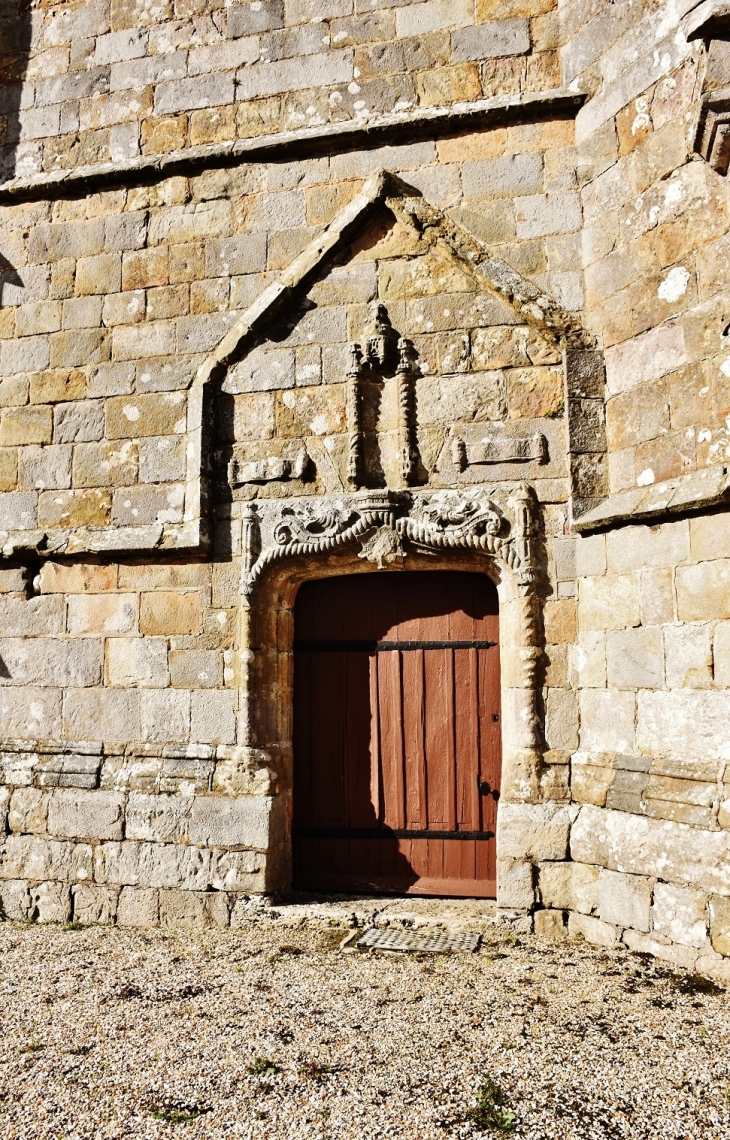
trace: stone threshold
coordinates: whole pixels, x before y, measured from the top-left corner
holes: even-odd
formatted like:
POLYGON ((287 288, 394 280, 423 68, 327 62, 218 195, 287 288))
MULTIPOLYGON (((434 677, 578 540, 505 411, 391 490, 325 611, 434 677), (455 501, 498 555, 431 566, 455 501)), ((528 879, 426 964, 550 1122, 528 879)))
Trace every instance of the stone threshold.
POLYGON ((340 122, 233 141, 190 148, 163 155, 143 156, 123 161, 95 164, 77 168, 19 178, 0 184, 0 204, 60 197, 73 193, 85 195, 92 191, 156 181, 176 175, 191 175, 207 168, 250 162, 287 160, 335 150, 369 149, 389 143, 404 145, 431 136, 457 133, 463 130, 497 126, 507 122, 522 122, 576 114, 585 100, 585 95, 561 88, 544 91, 504 95, 442 107, 431 107, 379 116, 375 119, 340 122))
POLYGON ((686 512, 714 507, 730 502, 730 476, 728 468, 718 466, 691 473, 646 487, 638 487, 611 495, 598 506, 572 521, 572 530, 578 533, 589 533, 618 526, 661 521, 686 512))

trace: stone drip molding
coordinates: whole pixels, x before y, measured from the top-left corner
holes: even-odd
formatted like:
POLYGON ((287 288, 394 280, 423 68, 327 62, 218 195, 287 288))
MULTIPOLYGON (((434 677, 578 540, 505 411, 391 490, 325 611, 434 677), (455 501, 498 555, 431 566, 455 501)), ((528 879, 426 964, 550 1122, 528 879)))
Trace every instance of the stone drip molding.
POLYGON ((559 88, 539 92, 502 95, 474 101, 458 102, 446 107, 429 107, 381 116, 375 119, 341 122, 234 141, 188 148, 159 156, 144 156, 120 162, 88 165, 74 169, 34 175, 0 184, 0 204, 84 195, 94 191, 159 181, 172 176, 193 175, 217 166, 287 160, 318 153, 371 148, 389 143, 400 144, 431 136, 451 134, 480 127, 493 128, 507 122, 528 122, 536 119, 577 114, 585 99, 583 94, 559 88))

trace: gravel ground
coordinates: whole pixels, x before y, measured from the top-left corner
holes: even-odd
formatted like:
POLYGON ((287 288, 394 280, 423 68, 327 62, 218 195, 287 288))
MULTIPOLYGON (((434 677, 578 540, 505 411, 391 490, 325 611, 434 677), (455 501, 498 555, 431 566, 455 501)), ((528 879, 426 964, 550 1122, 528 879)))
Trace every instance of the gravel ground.
POLYGON ((254 912, 238 931, 138 931, 0 923, 0 1130, 3 1140, 86 1138, 331 1138, 407 1137, 412 1140, 501 1134, 533 1138, 727 1139, 730 1134, 730 1003, 724 991, 704 979, 624 951, 519 937, 487 921, 480 952, 448 956, 341 952, 337 946, 347 931, 347 910, 322 914, 286 909, 254 912))

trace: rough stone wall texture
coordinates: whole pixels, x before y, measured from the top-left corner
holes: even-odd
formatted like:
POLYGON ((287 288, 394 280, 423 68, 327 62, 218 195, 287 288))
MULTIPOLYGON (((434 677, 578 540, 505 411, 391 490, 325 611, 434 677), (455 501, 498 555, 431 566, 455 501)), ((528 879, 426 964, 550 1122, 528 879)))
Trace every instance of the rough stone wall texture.
MULTIPOLYGON (((719 493, 711 510, 687 478, 710 469, 722 491, 730 427, 727 176, 694 149, 702 97, 730 82, 722 39, 686 38, 695 0, 508 0, 392 2, 274 0, 232 5, 84 0, 1 15, 0 45, 0 529, 6 566, 0 571, 0 908, 8 916, 102 921, 224 923, 244 896, 286 884, 292 760, 284 728, 252 742, 250 704, 260 701, 266 724, 286 723, 292 669, 286 652, 268 669, 269 689, 258 694, 262 652, 248 630, 239 585, 248 560, 246 503, 315 502, 348 488, 347 344, 362 337, 374 301, 384 303, 396 331, 415 342, 419 486, 474 492, 527 479, 537 492, 544 543, 540 619, 531 632, 539 663, 541 752, 525 802, 501 803, 498 840, 500 905, 516 922, 643 950, 723 976, 730 951, 730 751, 730 517, 719 493), (236 321, 383 167, 398 174, 433 206, 574 317, 606 359, 606 397, 577 372, 566 384, 559 342, 534 314, 486 287, 437 240, 380 204, 308 278, 214 385, 210 442, 213 544, 205 551, 186 536, 195 376, 236 321), (544 435, 549 458, 457 468, 452 440, 523 439, 544 435), (574 532, 582 501, 606 490, 574 458, 605 449, 612 521, 599 533, 574 532), (433 109, 489 101, 472 120, 422 124, 433 109), (249 159, 224 148, 260 136, 274 149, 249 159), (584 94, 580 109, 551 102, 557 89, 584 94), (662 514, 671 486, 684 514, 662 514), (89 184, 54 181, 83 166, 89 184), (390 115, 388 139, 370 136, 390 115)), ((377 425, 381 483, 402 490, 394 393, 386 384, 377 425)), ((292 611, 266 613, 274 644, 285 645, 292 611)))
POLYGON ((18 176, 102 162, 117 161, 325 123, 363 120, 381 114, 511 92, 540 90, 561 85, 554 2, 506 6, 493 0, 425 0, 415 3, 338 0, 275 0, 227 5, 219 0, 79 0, 70 4, 39 5, 33 12, 29 56, 11 12, 3 28, 7 37, 5 103, 0 108, 4 144, 0 150, 0 163, 18 176))

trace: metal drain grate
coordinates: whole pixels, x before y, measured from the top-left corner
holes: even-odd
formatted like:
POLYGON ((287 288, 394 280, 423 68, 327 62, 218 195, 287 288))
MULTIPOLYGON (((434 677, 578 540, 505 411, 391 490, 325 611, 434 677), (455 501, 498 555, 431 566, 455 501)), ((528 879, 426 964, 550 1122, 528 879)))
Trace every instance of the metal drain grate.
POLYGON ((369 928, 356 943, 357 948, 383 950, 390 951, 439 953, 474 952, 479 946, 481 935, 477 933, 456 933, 444 931, 419 931, 369 928))

